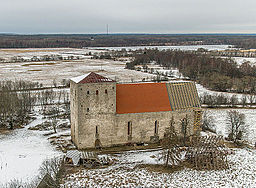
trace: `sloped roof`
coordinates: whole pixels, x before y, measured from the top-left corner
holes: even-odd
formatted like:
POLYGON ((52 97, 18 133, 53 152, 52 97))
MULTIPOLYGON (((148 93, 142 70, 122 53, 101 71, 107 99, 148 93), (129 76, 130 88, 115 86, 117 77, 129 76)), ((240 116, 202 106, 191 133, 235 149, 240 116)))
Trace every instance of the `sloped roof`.
POLYGON ((109 82, 115 82, 115 81, 100 75, 93 72, 91 72, 91 73, 80 76, 78 77, 72 78, 70 79, 76 83, 94 83, 109 82))
POLYGON ((172 110, 170 104, 168 95, 166 85, 165 83, 140 83, 136 84, 117 84, 116 91, 116 110, 117 114, 134 113, 153 112, 166 111, 170 111, 172 110))
POLYGON ((173 82, 169 83, 148 83, 126 84, 117 84, 116 91, 116 114, 137 113, 152 112, 169 111, 173 111, 180 110, 189 109, 197 107, 200 107, 199 99, 196 88, 195 83, 191 82, 173 82))
POLYGON ((192 108, 196 108, 200 107, 200 103, 199 98, 196 87, 194 82, 176 82, 172 83, 166 83, 166 85, 169 97, 171 108, 174 110, 172 111, 179 110, 180 110, 192 108))

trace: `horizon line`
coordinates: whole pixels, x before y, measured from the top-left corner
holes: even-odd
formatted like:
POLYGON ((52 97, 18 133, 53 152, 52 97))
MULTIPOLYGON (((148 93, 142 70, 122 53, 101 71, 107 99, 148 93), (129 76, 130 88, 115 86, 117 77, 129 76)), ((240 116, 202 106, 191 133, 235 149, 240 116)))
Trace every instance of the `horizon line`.
POLYGON ((197 32, 193 33, 150 33, 130 32, 126 32, 108 33, 109 34, 105 33, 18 33, 4 32, 0 32, 0 35, 256 35, 256 33, 242 33, 238 32, 238 33, 219 32, 215 32, 209 33, 205 32, 199 33, 201 32, 195 33, 197 32))

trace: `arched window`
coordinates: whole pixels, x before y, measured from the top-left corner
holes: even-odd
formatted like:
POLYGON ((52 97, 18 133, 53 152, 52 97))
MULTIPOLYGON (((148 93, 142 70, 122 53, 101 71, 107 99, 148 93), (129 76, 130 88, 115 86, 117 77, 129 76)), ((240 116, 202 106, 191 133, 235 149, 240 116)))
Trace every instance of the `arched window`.
POLYGON ((96 95, 100 94, 99 93, 98 89, 97 91, 96 89, 96 95))
POLYGON ((106 88, 105 90, 105 94, 109 93, 108 92, 106 88))
POLYGON ((87 108, 87 112, 89 112, 89 108, 87 108))
POLYGON ((154 132, 157 136, 158 132, 158 125, 159 123, 156 119, 155 124, 155 128, 154 132))
POLYGON ((87 94, 89 94, 90 93, 88 89, 87 94))

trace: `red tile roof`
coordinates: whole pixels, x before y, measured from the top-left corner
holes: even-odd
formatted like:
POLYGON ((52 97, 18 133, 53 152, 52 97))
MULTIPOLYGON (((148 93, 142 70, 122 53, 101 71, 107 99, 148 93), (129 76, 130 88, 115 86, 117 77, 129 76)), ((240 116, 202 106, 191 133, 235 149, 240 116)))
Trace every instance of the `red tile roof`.
POLYGON ((167 111, 172 111, 170 104, 167 90, 166 85, 165 83, 139 83, 137 84, 117 84, 116 91, 116 110, 117 114, 134 113, 152 112, 167 111))
POLYGON ((109 82, 115 82, 115 81, 108 78, 102 76, 93 72, 92 72, 87 75, 82 76, 72 79, 76 82, 79 83, 94 83, 109 82))

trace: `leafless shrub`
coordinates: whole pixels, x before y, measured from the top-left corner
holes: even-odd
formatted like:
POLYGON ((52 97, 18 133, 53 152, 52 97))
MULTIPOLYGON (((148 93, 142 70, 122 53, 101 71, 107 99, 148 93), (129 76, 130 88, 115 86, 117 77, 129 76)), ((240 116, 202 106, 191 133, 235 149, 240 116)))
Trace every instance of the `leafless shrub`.
POLYGON ((39 170, 40 174, 40 179, 41 179, 46 182, 43 182, 50 187, 52 187, 56 188, 60 187, 60 182, 63 175, 65 171, 65 169, 63 159, 62 157, 54 157, 54 158, 46 160, 43 162, 39 170), (49 176, 48 175, 52 178, 46 178, 44 179, 45 176, 49 176))

